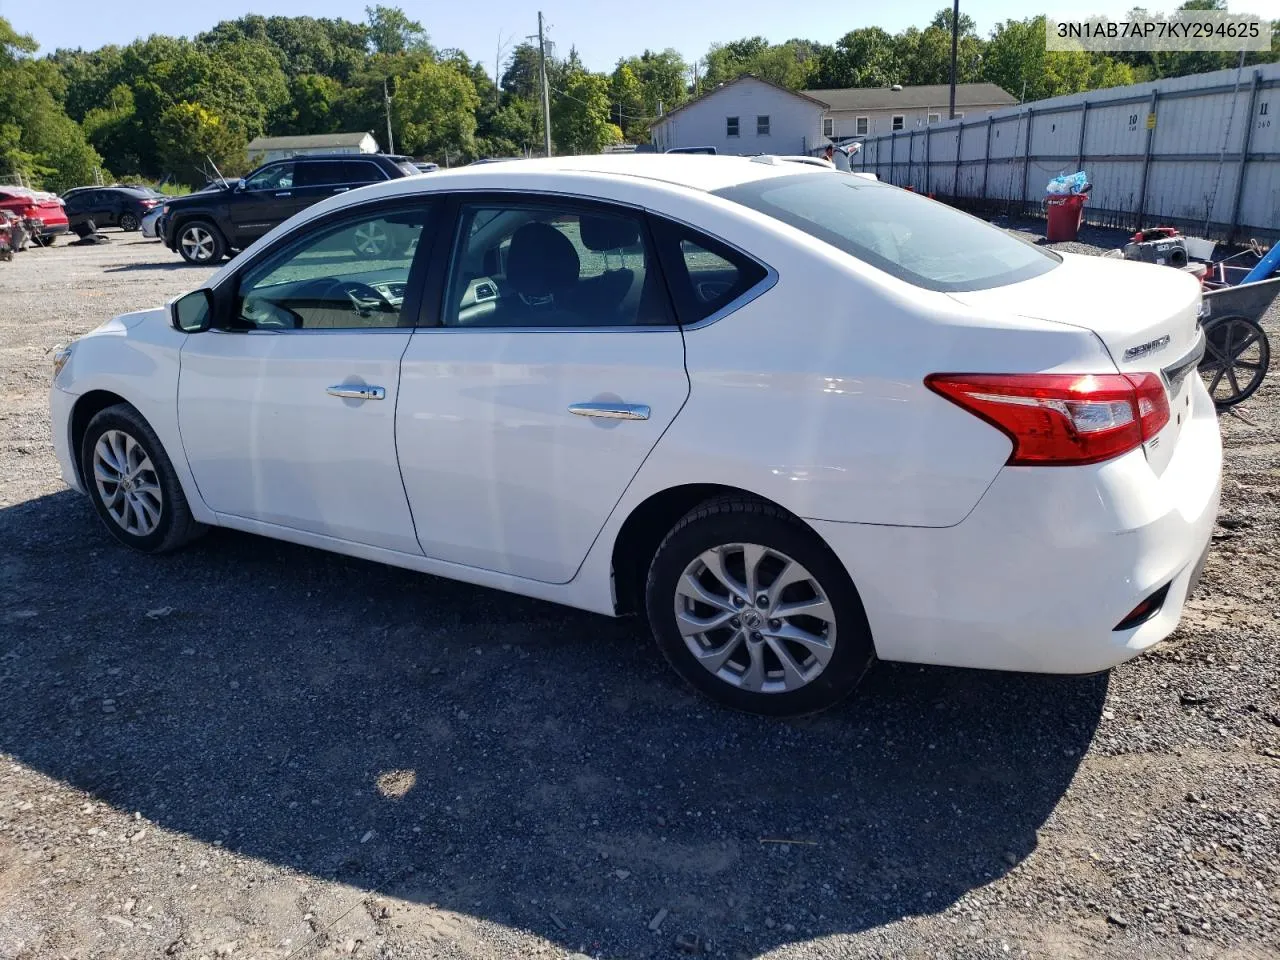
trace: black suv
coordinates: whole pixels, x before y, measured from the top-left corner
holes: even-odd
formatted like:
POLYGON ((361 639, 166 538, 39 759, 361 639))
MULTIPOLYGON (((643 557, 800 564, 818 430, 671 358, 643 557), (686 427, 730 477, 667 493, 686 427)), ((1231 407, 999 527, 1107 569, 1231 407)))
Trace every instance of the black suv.
POLYGON ((91 219, 96 227, 117 226, 126 231, 135 231, 139 229, 143 217, 165 199, 150 188, 117 185, 113 186, 89 186, 74 188, 65 192, 62 196, 70 227, 74 229, 91 219))
POLYGON ((374 183, 420 173, 408 158, 379 154, 334 154, 298 156, 266 163, 238 182, 228 183, 224 189, 211 189, 167 201, 163 215, 163 237, 166 245, 193 264, 214 264, 231 251, 242 249, 301 210, 329 196, 374 183))

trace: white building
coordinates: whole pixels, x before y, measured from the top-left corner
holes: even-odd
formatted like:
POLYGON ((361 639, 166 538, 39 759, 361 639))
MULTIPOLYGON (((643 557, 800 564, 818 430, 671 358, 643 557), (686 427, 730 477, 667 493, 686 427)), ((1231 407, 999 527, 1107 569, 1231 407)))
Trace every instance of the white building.
POLYGON ((300 155, 321 154, 361 154, 378 153, 379 146, 375 138, 369 133, 336 133, 313 135, 266 137, 257 137, 247 145, 247 152, 251 163, 256 164, 300 155))
POLYGON ((781 155, 807 153, 817 146, 826 104, 808 95, 790 90, 749 75, 744 75, 723 84, 671 111, 650 127, 652 143, 658 151, 681 147, 715 147, 718 153, 734 155, 776 154, 781 155))
MULTIPOLYGON (((883 133, 916 129, 947 118, 949 110, 949 85, 792 91, 747 74, 720 85, 672 111, 649 127, 656 150, 711 146, 720 153, 748 155, 816 153, 830 142, 842 143, 883 133)), ((957 84, 957 115, 979 118, 1016 103, 1016 99, 992 83, 957 84)))

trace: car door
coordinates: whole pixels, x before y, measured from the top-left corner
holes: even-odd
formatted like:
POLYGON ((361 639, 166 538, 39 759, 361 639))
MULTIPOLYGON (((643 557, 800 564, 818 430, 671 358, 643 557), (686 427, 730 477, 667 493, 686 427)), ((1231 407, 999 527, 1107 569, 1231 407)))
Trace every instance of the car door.
POLYGON ((376 261, 356 251, 355 230, 373 221, 420 241, 433 235, 433 207, 425 200, 370 203, 308 223, 254 259, 215 290, 216 329, 190 336, 182 348, 178 411, 184 449, 202 499, 219 514, 389 550, 421 555, 396 461, 394 418, 398 398, 400 361, 411 336, 421 294, 421 274, 431 243, 410 243, 376 261))
POLYGON ((243 189, 237 189, 229 199, 229 216, 235 237, 230 239, 236 246, 245 246, 297 212, 294 196, 295 164, 293 160, 284 160, 267 165, 255 172, 245 181, 243 189))
POLYGON ((297 212, 336 193, 345 192, 348 188, 344 179, 344 163, 339 160, 296 160, 292 202, 297 212))
POLYGON ((676 325, 643 213, 618 206, 508 194, 463 198, 457 205, 455 240, 439 284, 440 299, 428 304, 428 325, 415 333, 403 360, 396 430, 401 470, 422 549, 428 557, 545 582, 571 581, 617 501, 688 395, 682 336, 676 325))

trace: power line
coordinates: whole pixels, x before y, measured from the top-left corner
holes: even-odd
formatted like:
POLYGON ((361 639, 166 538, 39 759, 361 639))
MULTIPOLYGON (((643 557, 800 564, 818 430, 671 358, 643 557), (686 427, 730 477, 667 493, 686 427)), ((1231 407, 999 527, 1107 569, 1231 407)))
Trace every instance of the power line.
MULTIPOLYGON (((612 109, 613 105, 611 103, 609 113, 610 117, 617 116, 623 119, 639 121, 640 122, 648 122, 656 120, 661 118, 654 116, 635 116, 622 113, 620 110, 616 111, 612 109)), ((593 106, 590 103, 572 95, 561 89, 553 86, 551 90, 558 95, 574 101, 588 107, 593 106)))

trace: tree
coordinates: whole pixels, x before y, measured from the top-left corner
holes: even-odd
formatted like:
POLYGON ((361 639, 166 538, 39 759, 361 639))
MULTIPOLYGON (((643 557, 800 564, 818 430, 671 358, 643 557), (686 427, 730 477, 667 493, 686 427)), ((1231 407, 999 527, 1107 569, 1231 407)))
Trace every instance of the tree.
POLYGON ((393 114, 399 122, 404 149, 411 153, 429 156, 439 161, 447 161, 450 157, 472 156, 475 150, 476 110, 480 104, 471 77, 458 69, 456 64, 425 60, 399 81, 393 103, 393 114))
POLYGON ((829 55, 822 58, 813 81, 818 88, 885 87, 897 82, 901 72, 893 37, 879 27, 869 27, 851 31, 840 38, 829 55))
POLYGON ((200 104, 183 101, 166 108, 161 114, 155 133, 160 158, 166 170, 182 182, 192 185, 202 184, 218 172, 225 176, 233 176, 245 172, 247 167, 246 142, 244 135, 223 118, 200 104))
POLYGON ((599 154, 606 145, 621 142, 622 132, 608 120, 609 86, 605 77, 578 69, 565 77, 563 90, 552 105, 552 130, 557 150, 563 154, 599 154))
POLYGON ((620 61, 611 76, 609 94, 610 104, 609 119, 620 128, 627 139, 648 138, 648 115, 644 86, 626 61, 620 61))
POLYGON ((410 20, 400 8, 379 6, 366 7, 368 22, 368 38, 375 52, 386 54, 398 54, 410 52, 431 52, 430 40, 422 25, 416 21, 410 20))
POLYGON ((336 107, 341 96, 342 88, 338 81, 322 74, 302 74, 293 81, 290 88, 290 113, 284 128, 290 134, 311 134, 336 132, 336 107))

